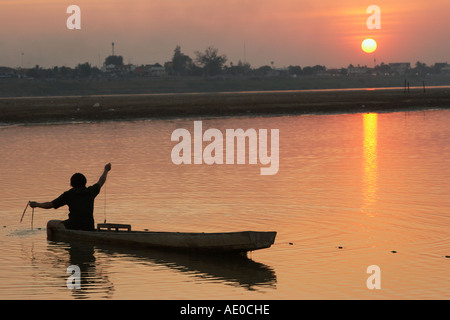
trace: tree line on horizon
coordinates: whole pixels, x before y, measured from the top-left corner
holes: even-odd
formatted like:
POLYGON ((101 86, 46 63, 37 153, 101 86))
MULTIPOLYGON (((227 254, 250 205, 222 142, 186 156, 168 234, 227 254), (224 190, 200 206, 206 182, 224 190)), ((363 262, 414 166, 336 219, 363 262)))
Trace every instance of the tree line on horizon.
MULTIPOLYGON (((227 65, 228 59, 226 55, 220 54, 218 49, 210 46, 203 51, 195 51, 195 57, 194 59, 182 52, 180 46, 176 46, 172 59, 166 62, 162 65, 158 63, 145 66, 164 68, 166 75, 183 77, 190 76, 266 76, 271 75, 300 76, 307 76, 323 74, 328 70, 325 65, 318 65, 301 67, 297 65, 281 69, 275 69, 273 63, 256 68, 252 68, 248 62, 239 60, 237 64, 231 62, 227 65)), ((79 64, 74 68, 64 66, 60 67, 56 66, 52 68, 42 68, 37 65, 33 68, 24 70, 23 69, 21 75, 32 78, 94 78, 102 76, 104 72, 103 68, 110 66, 109 73, 118 76, 122 76, 133 75, 133 72, 124 64, 122 55, 111 55, 105 58, 102 69, 92 65, 88 62, 79 64)), ((367 73, 383 75, 389 74, 391 70, 390 64, 381 63, 373 68, 365 66, 353 66, 351 63, 347 68, 333 69, 337 75, 347 75, 349 69, 355 68, 366 69, 367 73)), ((412 74, 423 76, 429 74, 435 74, 439 73, 443 63, 428 66, 424 63, 417 61, 415 65, 408 72, 412 74)))

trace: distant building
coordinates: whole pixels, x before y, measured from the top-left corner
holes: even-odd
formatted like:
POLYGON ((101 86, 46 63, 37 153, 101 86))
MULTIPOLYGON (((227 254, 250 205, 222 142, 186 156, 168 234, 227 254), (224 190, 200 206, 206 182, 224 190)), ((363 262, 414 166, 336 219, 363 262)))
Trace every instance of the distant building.
POLYGON ((101 69, 102 72, 110 73, 111 72, 115 69, 115 65, 111 64, 108 65, 104 64, 101 69))
POLYGON ((107 73, 113 75, 123 75, 130 74, 135 70, 135 66, 131 64, 123 65, 118 65, 110 64, 108 65, 104 64, 101 69, 102 72, 107 73))
POLYGON ((440 70, 442 74, 444 74, 449 75, 450 73, 450 66, 448 63, 447 65, 442 67, 440 70))
POLYGON ((391 74, 396 75, 403 75, 407 73, 411 68, 411 64, 409 63, 389 63, 390 71, 391 69, 391 74))
POLYGON ((347 69, 347 75, 350 76, 357 76, 368 75, 369 71, 368 67, 366 66, 361 67, 359 65, 355 67, 355 66, 350 65, 347 69))
POLYGON ((152 65, 148 66, 148 68, 150 76, 157 77, 162 77, 166 76, 166 71, 164 67, 158 64, 154 64, 156 65, 152 65))
POLYGON ((437 73, 446 73, 446 69, 447 71, 449 66, 450 67, 450 65, 448 65, 448 63, 444 62, 446 63, 435 63, 434 68, 434 72, 437 73))
POLYGON ((342 69, 327 69, 326 72, 326 74, 333 77, 337 76, 341 76, 342 74, 342 69))
POLYGON ((135 68, 133 73, 138 76, 157 77, 163 77, 167 75, 167 73, 165 67, 164 67, 157 63, 158 64, 150 65, 142 65, 135 68))
POLYGON ((0 67, 0 78, 9 78, 16 77, 16 70, 12 68, 6 67, 0 67))
POLYGON ((288 76, 289 74, 289 69, 286 67, 280 67, 278 68, 274 68, 272 72, 272 75, 275 76, 288 76))

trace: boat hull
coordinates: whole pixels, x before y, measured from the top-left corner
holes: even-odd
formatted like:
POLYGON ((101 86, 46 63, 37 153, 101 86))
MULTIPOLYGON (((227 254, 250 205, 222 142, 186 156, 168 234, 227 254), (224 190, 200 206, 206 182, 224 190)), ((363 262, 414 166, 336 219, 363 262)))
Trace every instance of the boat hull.
POLYGON ((118 231, 88 231, 61 229, 53 229, 53 240, 86 240, 92 242, 99 242, 130 246, 140 246, 152 248, 173 249, 189 251, 241 252, 245 252, 268 248, 275 242, 276 232, 242 231, 238 232, 216 233, 196 233, 174 232, 118 231))

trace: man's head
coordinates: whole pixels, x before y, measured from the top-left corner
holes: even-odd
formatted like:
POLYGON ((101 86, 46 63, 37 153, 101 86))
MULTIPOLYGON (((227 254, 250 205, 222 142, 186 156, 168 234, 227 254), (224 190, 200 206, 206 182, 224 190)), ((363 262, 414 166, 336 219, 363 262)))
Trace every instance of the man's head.
POLYGON ((74 187, 85 187, 87 181, 84 175, 80 173, 75 173, 71 178, 71 186, 74 187))

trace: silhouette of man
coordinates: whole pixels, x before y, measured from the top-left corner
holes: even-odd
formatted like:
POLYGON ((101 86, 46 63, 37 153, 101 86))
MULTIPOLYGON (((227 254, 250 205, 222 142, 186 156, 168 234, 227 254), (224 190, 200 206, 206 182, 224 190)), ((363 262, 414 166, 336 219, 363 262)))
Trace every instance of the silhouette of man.
POLYGON ((64 228, 76 230, 82 230, 91 231, 95 229, 94 224, 93 212, 94 210, 94 199, 99 193, 106 180, 108 173, 111 169, 111 165, 109 162, 104 168, 103 174, 99 178, 98 182, 91 186, 86 187, 86 183, 87 181, 84 175, 80 173, 75 173, 71 178, 70 183, 72 188, 61 195, 53 201, 40 203, 34 201, 30 201, 30 206, 33 208, 37 207, 45 209, 57 209, 62 206, 68 205, 69 209, 68 219, 63 221, 61 220, 50 220, 47 224, 47 238, 51 239, 53 235, 52 230, 54 228, 64 228))

